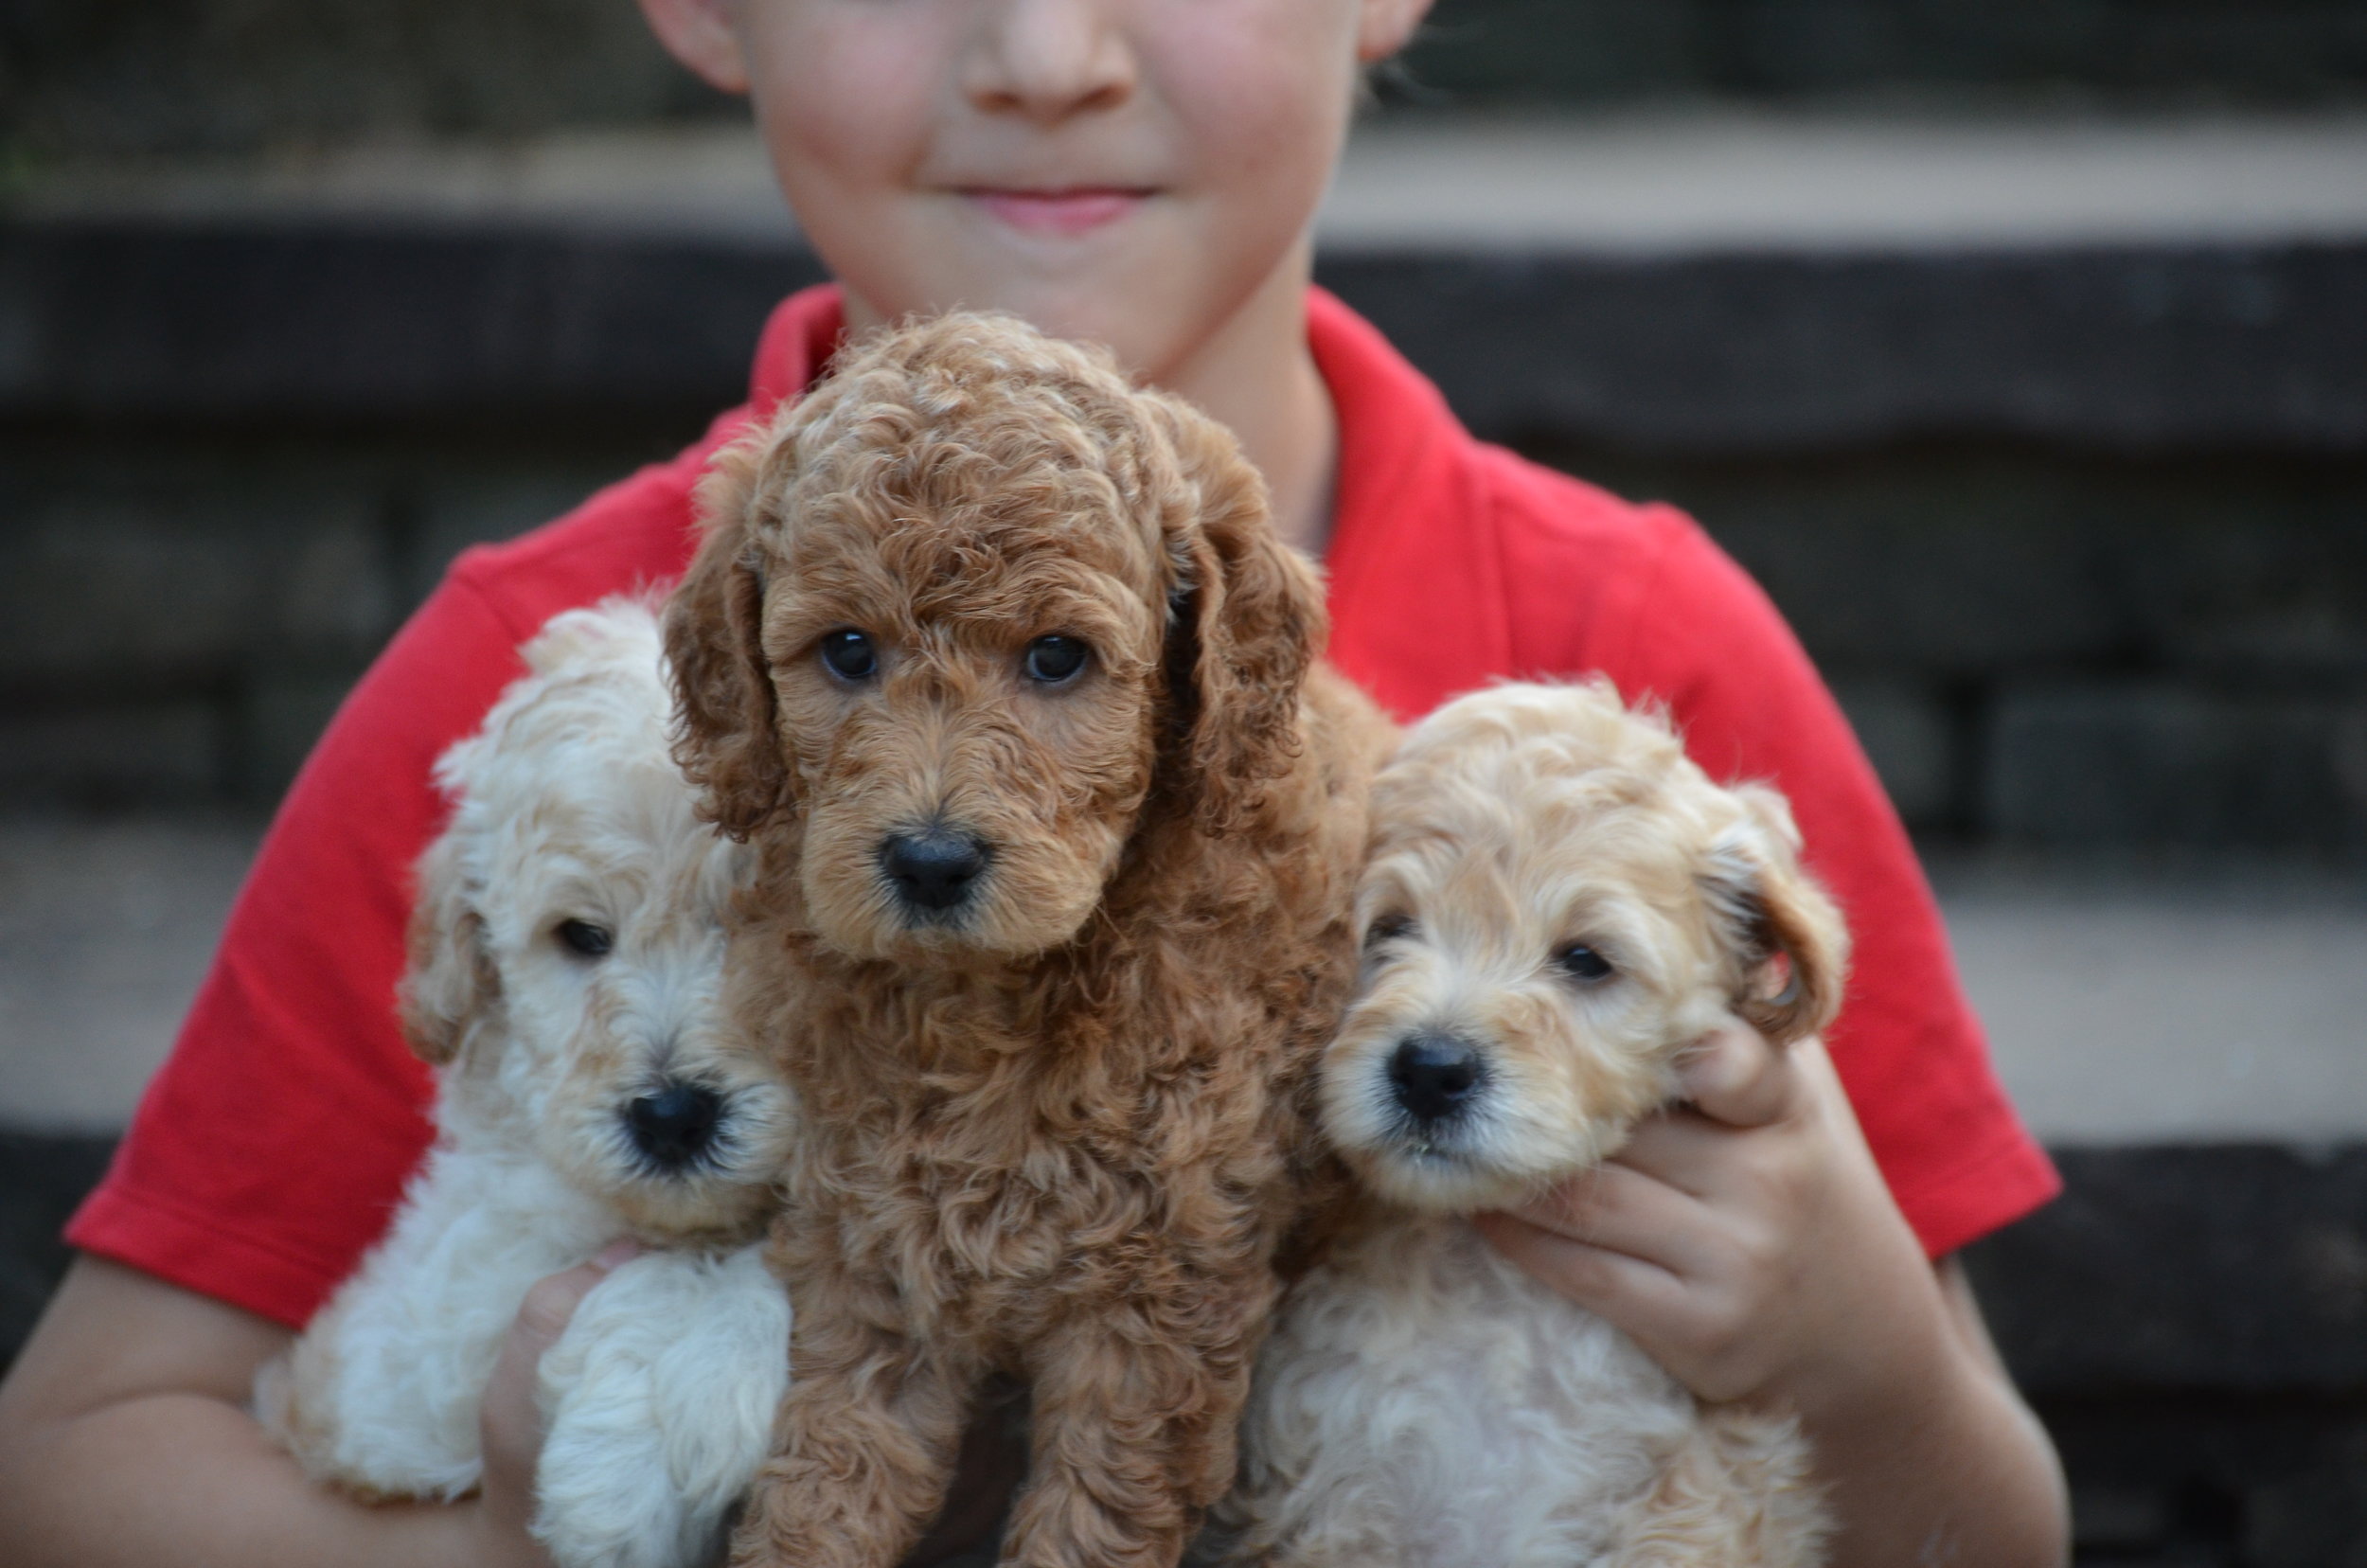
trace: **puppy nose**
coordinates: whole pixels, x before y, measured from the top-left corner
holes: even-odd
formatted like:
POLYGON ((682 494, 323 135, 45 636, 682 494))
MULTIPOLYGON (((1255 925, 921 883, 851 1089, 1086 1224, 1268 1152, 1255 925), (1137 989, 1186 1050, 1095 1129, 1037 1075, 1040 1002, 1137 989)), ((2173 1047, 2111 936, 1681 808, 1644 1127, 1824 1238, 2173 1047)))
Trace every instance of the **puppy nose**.
POLYGON ((1418 1122, 1429 1125, 1453 1114, 1470 1099, 1486 1073, 1481 1052, 1469 1042, 1450 1034, 1426 1031, 1404 1038, 1390 1060, 1389 1072, 1398 1103, 1418 1122))
POLYGON ((694 1161, 712 1145, 721 1117, 722 1098, 716 1091, 694 1083, 669 1081, 653 1093, 634 1099, 626 1107, 625 1117, 635 1146, 651 1161, 665 1169, 677 1169, 694 1161))
POLYGON ((917 833, 896 835, 887 840, 881 849, 881 865, 905 902, 919 909, 941 911, 956 907, 968 898, 988 861, 985 845, 973 835, 933 827, 917 833))

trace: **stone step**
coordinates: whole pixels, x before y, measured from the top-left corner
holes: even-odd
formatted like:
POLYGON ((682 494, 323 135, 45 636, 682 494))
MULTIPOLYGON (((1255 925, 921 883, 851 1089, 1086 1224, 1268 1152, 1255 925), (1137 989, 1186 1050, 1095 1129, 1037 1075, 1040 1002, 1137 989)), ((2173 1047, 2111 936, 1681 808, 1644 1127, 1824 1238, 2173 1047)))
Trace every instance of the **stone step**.
MULTIPOLYGON (((2174 7, 2124 0, 1440 0, 1407 55, 1377 73, 1384 100, 1415 110, 1717 102, 1895 105, 1902 101, 2126 107, 2356 103, 2367 96, 2367 25, 2346 0, 2186 0, 2174 7)), ((187 0, 171 7, 21 4, 0 17, 0 137, 38 157, 86 149, 121 152, 315 146, 356 137, 533 134, 574 126, 666 123, 738 113, 664 56, 632 7, 601 0, 525 0, 493 9, 461 0, 187 0)))
POLYGON ((1567 118, 1432 116, 1372 120, 1355 133, 1317 227, 1327 248, 1677 253, 1972 249, 2340 241, 2367 236, 2367 115, 2154 116, 1957 116, 1913 112, 1844 114, 1700 108, 1567 118))
MULTIPOLYGON (((1344 251, 1320 258, 1317 276, 1368 316, 1437 382, 1468 425, 1488 437, 1558 440, 1698 456, 1792 454, 1910 440, 2030 440, 2140 456, 2196 450, 2350 455, 2367 449, 2367 383, 2354 374, 2367 333, 2367 243, 2235 244, 1953 252, 1619 255, 1344 251)), ((209 427, 274 422, 290 431, 685 419, 742 396, 750 344, 773 303, 821 272, 797 244, 416 223, 79 218, 0 223, 0 418, 209 427)))
POLYGON ((2311 1147, 2367 1138, 2367 882, 2300 864, 2069 869, 2059 861, 1936 866, 1942 904, 1964 981, 1986 1028, 1999 1072, 2034 1131, 2050 1144, 2083 1147, 2249 1142, 2311 1147))
POLYGON ((91 822, 42 817, 0 819, 0 1127, 40 1131, 102 1133, 120 1128, 164 1054, 206 969, 222 922, 260 834, 260 824, 251 819, 196 816, 91 822))
MULTIPOLYGON (((1994 859, 1938 862, 1936 881, 1967 988, 1988 1027, 2000 1074, 2036 1132, 2052 1145, 2079 1148, 2242 1142, 2306 1147, 2367 1141, 2367 884, 2302 865, 2257 862, 2065 865, 1994 859)), ((0 817, 0 1023, 7 1070, 0 1073, 0 1126, 101 1132, 121 1125, 196 987, 259 829, 252 819, 149 817, 104 822, 0 817)))
MULTIPOLYGON (((2367 450, 2367 392, 2352 370, 2367 339, 2367 115, 2146 120, 1805 116, 1724 112, 1557 121, 1379 120, 1357 134, 1319 224, 1323 274, 1432 373, 1482 433, 1724 455, 1935 437, 2032 438, 2127 452, 2203 446, 2351 453, 2367 450)), ((529 420, 718 406, 738 393, 754 328, 782 291, 819 275, 775 195, 751 133, 728 128, 552 136, 524 143, 383 146, 274 159, 58 164, 26 182, 0 220, 0 417, 202 421, 529 420)))
MULTIPOLYGON (((1987 844, 2260 846, 2357 856, 2367 830, 2367 115, 2121 119, 1726 112, 1539 121, 1379 118, 1359 134, 1323 222, 1322 275, 1433 375, 1473 427, 1628 494, 1685 505, 1765 583, 1841 692, 1902 809, 1918 829, 1987 844)), ((0 242, 0 807, 269 802, 342 689, 459 543, 538 523, 639 459, 665 454, 741 395, 753 334, 781 293, 820 274, 780 208, 749 133, 726 128, 358 150, 227 163, 59 166, 18 192, 0 242)))
POLYGON ((1441 0, 1405 61, 1399 98, 1417 104, 1615 102, 1661 96, 1893 102, 1920 96, 2005 97, 2061 102, 2261 101, 2288 103, 2356 97, 2367 83, 2367 22, 2344 0, 2189 0, 2175 6, 2121 0, 1441 0))
MULTIPOLYGON (((1380 116, 1359 123, 1318 219, 1318 241, 1330 250, 1810 251, 2345 241, 2367 236, 2367 112, 2153 115, 1846 113, 1700 106, 1609 114, 1380 116)), ((744 124, 576 131, 511 140, 381 142, 261 156, 62 162, 29 176, 12 204, 25 218, 79 216, 462 221, 782 241, 795 233, 757 138, 744 124)))

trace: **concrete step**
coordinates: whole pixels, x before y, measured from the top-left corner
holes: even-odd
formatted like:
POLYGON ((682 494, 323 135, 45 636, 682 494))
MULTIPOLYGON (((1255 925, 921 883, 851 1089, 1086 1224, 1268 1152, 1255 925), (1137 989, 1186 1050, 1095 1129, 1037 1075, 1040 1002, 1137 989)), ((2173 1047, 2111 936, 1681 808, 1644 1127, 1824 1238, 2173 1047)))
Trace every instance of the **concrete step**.
MULTIPOLYGON (((1610 114, 1379 116, 1358 125, 1318 221, 1318 241, 1331 250, 1789 251, 2343 241, 2367 236, 2367 112, 2152 115, 1854 113, 1698 107, 1610 114)), ((24 218, 72 216, 464 221, 784 241, 795 232, 753 129, 729 123, 575 131, 507 140, 384 142, 240 157, 69 160, 34 169, 11 204, 24 218)))
POLYGON ((177 817, 95 823, 42 818, 0 820, 0 1127, 30 1131, 97 1132, 119 1128, 165 1051, 207 966, 225 914, 259 836, 259 824, 231 817, 177 817))
MULTIPOLYGON (((1988 1027, 2000 1073, 2037 1133, 2064 1148, 2247 1142, 2306 1146, 2367 1140, 2367 882, 2271 863, 2063 864, 1993 859, 1939 862, 1936 879, 1967 987, 1988 1027)), ((121 1125, 194 990, 259 829, 250 818, 152 817, 103 822, 24 816, 0 823, 0 1127, 100 1132, 121 1125)))
POLYGON ((1963 977, 1987 1029, 1998 1070, 2034 1131, 2048 1143, 2087 1147, 2226 1142, 2331 1146, 2367 1135, 2367 882, 2296 864, 2096 865, 2071 871, 2026 858, 1937 865, 1937 885, 1963 977))
POLYGON ((1724 109, 1557 118, 1426 116, 1372 121, 1357 131, 1319 222, 1318 238, 1330 248, 1684 253, 2111 245, 2352 239, 2367 233, 2367 115, 2125 118, 2058 116, 1837 115, 1724 109))

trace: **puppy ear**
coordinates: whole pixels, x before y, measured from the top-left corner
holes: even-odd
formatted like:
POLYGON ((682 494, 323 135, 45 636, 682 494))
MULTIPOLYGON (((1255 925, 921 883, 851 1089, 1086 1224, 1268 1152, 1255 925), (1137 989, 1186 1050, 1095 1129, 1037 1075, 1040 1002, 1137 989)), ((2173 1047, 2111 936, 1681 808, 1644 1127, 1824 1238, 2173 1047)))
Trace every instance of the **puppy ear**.
POLYGON ((1824 1029, 1841 1010, 1850 942, 1845 924, 1833 901, 1799 864, 1799 836, 1787 801, 1771 789, 1749 784, 1735 789, 1749 814, 1713 842, 1700 880, 1720 933, 1735 960, 1740 978, 1736 1014, 1773 1042, 1784 1045, 1824 1029))
POLYGON ((1173 579, 1167 659, 1175 738, 1170 757, 1202 831, 1220 835, 1244 824, 1261 802, 1266 783, 1289 771, 1299 744, 1297 723, 1304 681, 1327 638, 1328 621, 1320 577, 1312 565, 1274 536, 1265 484, 1223 429, 1190 408, 1171 405, 1168 422, 1187 487, 1196 493, 1196 504, 1169 508, 1166 544, 1173 579))
POLYGON ((704 811, 729 837, 741 842, 791 804, 792 778, 775 721, 774 690, 759 639, 764 588, 760 549, 751 520, 762 461, 760 449, 743 442, 723 449, 698 490, 706 530, 693 563, 667 604, 664 618, 665 645, 676 700, 673 749, 676 761, 707 797, 704 811))
POLYGON ((430 847, 419 865, 419 895, 407 932, 408 966, 398 989, 398 1018, 406 1040, 419 1059, 435 1066, 447 1065, 459 1055, 475 1025, 495 1011, 501 1001, 500 980, 488 946, 485 923, 467 897, 458 836, 449 831, 430 847))

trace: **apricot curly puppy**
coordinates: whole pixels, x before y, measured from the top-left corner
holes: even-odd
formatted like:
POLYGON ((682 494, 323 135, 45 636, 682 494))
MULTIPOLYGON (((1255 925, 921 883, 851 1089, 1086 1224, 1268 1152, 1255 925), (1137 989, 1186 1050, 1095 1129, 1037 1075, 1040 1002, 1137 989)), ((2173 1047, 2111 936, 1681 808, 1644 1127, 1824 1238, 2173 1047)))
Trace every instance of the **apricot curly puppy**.
POLYGON ((1243 1482, 1211 1533, 1211 1560, 1309 1568, 1794 1568, 1820 1562, 1826 1528, 1803 1440, 1790 1421, 1733 1407, 1704 1408, 1615 1328, 1537 1283, 1492 1252, 1461 1217, 1511 1204, 1614 1153, 1632 1126, 1677 1096, 1677 1062, 1688 1045, 1738 1017, 1783 1043, 1824 1028, 1839 1007, 1847 937, 1832 904, 1800 869, 1789 809, 1771 789, 1714 786, 1659 718, 1625 711, 1610 686, 1504 686, 1452 702, 1416 727, 1374 787, 1374 849, 1358 901, 1368 942, 1364 977, 1321 1071, 1325 1128, 1378 1200, 1324 1263, 1297 1285, 1266 1347, 1244 1434, 1243 1482))
POLYGON ((1366 785, 1389 728, 1342 680, 1315 666, 1327 623, 1315 571, 1272 536, 1261 482, 1221 428, 1173 398, 1131 388, 1104 354, 1052 341, 1010 318, 959 315, 899 330, 855 350, 831 381, 722 457, 703 493, 712 527, 668 615, 687 770, 713 793, 721 825, 761 850, 752 925, 735 944, 736 1007, 774 1045, 810 1116, 790 1166, 774 1257, 797 1300, 792 1391, 734 1549, 736 1562, 878 1568, 896 1562, 940 1504, 974 1387, 995 1371, 1033 1385, 1033 1456, 1003 1559, 1033 1568, 1166 1568, 1234 1474, 1235 1425, 1273 1297, 1275 1252, 1304 1208, 1315 1155, 1302 1092, 1350 980, 1366 785))

